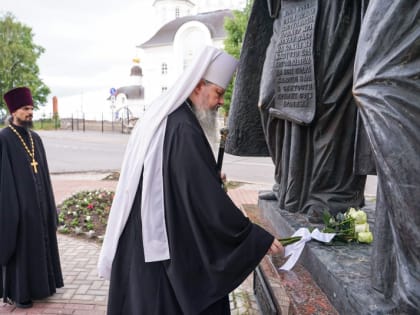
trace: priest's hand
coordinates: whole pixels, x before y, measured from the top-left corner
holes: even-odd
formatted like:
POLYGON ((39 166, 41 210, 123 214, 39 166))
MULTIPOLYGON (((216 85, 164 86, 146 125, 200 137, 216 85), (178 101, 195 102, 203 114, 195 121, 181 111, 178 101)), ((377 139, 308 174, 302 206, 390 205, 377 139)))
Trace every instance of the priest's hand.
POLYGON ((285 250, 281 243, 275 237, 274 240, 267 253, 269 255, 279 255, 282 257, 284 257, 285 250))

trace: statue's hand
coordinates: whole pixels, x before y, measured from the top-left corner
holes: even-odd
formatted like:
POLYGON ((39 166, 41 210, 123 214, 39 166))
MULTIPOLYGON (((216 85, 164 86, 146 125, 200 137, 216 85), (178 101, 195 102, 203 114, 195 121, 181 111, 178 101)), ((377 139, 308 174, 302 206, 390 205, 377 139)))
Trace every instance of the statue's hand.
POLYGON ((274 103, 274 96, 268 96, 266 97, 260 97, 259 101, 258 102, 258 107, 260 111, 265 111, 272 107, 273 107, 274 103))

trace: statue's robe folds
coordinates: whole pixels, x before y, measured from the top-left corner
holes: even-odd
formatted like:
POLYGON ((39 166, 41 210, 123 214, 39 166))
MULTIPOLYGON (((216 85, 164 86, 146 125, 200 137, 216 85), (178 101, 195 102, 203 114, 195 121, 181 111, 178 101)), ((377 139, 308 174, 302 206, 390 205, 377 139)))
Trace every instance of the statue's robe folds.
POLYGON ((191 109, 185 103, 168 116, 165 134, 163 157, 163 170, 165 214, 170 253, 170 260, 145 263, 143 247, 141 211, 142 178, 129 217, 119 241, 111 272, 108 314, 146 314, 165 315, 230 314, 228 294, 245 280, 269 249, 273 241, 273 236, 249 220, 233 203, 221 186, 220 177, 212 151, 204 133, 191 109))
MULTIPOLYGON (((23 302, 34 299, 41 299, 49 296, 56 292, 56 288, 63 287, 63 281, 60 263, 56 233, 57 227, 57 214, 44 147, 38 134, 32 132, 35 149, 35 158, 38 164, 36 175, 31 165, 31 159, 18 138, 10 128, 6 127, 0 133, 0 265, 6 268, 6 280, 0 271, 0 296, 6 295, 14 301, 23 302), (2 288, 5 283, 6 294, 2 288)), ((31 147, 28 132, 24 128, 15 126, 30 149, 31 147)))
POLYGON ((359 40, 355 64, 354 83, 354 95, 360 110, 361 116, 373 150, 376 161, 378 177, 378 188, 374 234, 372 273, 374 287, 389 297, 393 296, 399 305, 405 305, 411 309, 408 313, 418 314, 420 306, 420 100, 420 2, 407 0, 400 1, 384 0, 376 0, 370 2, 364 21, 359 40))
MULTIPOLYGON (((301 124, 283 115, 277 115, 278 85, 282 80, 282 70, 279 70, 279 47, 284 39, 282 32, 282 10, 284 5, 298 2, 282 0, 277 13, 275 11, 277 1, 271 1, 271 13, 275 18, 270 17, 266 1, 256 1, 252 10, 242 50, 229 120, 230 136, 225 147, 228 153, 247 156, 247 144, 244 139, 249 138, 248 142, 256 144, 261 142, 254 138, 263 134, 268 145, 268 151, 275 165, 274 177, 279 208, 294 212, 310 213, 316 220, 320 220, 320 213, 328 209, 333 215, 350 207, 359 207, 364 205, 364 190, 367 174, 373 172, 368 150, 364 151, 366 156, 359 152, 355 155, 355 148, 367 144, 359 141, 357 108, 352 95, 353 69, 356 46, 365 5, 364 1, 345 0, 305 1, 316 7, 316 18, 313 34, 312 50, 314 98, 313 111, 314 115, 308 123, 301 124), (259 119, 259 129, 249 130, 253 126, 246 121, 259 119), (256 69, 259 55, 265 56, 263 67, 256 69), (258 102, 260 106, 260 115, 254 115, 258 102), (258 42, 258 35, 261 30, 262 41, 258 42), (255 43, 250 39, 257 36, 255 43)), ((255 155, 254 151, 264 152, 265 148, 261 145, 259 150, 254 148, 250 154, 255 155)))

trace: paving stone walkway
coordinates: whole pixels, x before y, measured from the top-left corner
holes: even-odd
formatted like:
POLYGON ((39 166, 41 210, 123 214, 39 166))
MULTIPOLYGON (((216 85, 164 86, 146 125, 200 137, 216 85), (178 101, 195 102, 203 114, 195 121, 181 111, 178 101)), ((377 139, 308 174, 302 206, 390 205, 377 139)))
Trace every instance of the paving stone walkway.
MULTIPOLYGON (((56 294, 47 299, 40 301, 34 301, 34 306, 29 309, 18 309, 13 306, 0 302, 0 314, 61 314, 84 315, 105 315, 109 282, 101 279, 97 275, 96 265, 100 250, 100 245, 94 242, 80 239, 58 233, 58 241, 65 286, 57 290, 56 294)), ((52 181, 57 205, 74 193, 82 190, 105 189, 115 189, 116 182, 99 180, 95 174, 89 174, 79 175, 66 175, 52 176, 52 181)), ((230 295, 232 315, 261 315, 252 288, 252 275, 230 295)), ((244 187, 244 189, 235 189, 230 192, 231 198, 237 205, 255 203, 257 199, 257 190, 244 187)))

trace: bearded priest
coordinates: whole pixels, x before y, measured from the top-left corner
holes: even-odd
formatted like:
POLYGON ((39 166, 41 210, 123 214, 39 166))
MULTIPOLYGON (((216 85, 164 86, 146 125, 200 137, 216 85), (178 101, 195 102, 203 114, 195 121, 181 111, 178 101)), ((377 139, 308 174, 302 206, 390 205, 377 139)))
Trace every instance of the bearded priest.
POLYGON ((211 129, 200 124, 206 121, 205 125, 212 121, 216 110, 224 101, 224 92, 236 68, 237 62, 233 57, 213 47, 207 46, 176 82, 174 86, 150 105, 142 120, 136 125, 128 143, 98 265, 100 276, 111 279, 107 314, 146 314, 165 315, 230 314, 228 294, 244 281, 267 253, 283 253, 283 247, 271 234, 251 222, 233 203, 222 187, 217 165, 205 131, 211 129))
POLYGON ((40 136, 31 130, 34 105, 31 93, 28 87, 19 87, 9 91, 3 96, 11 115, 8 126, 0 131, 0 263, 2 270, 0 277, 0 294, 4 302, 13 303, 19 308, 28 308, 32 306, 32 300, 39 300, 50 296, 56 292, 56 288, 63 287, 63 279, 60 264, 56 234, 57 224, 57 212, 51 184, 45 151, 40 136))

